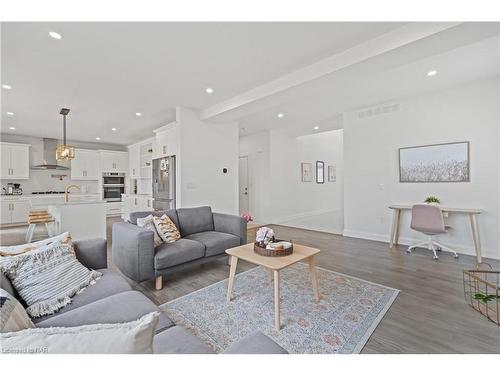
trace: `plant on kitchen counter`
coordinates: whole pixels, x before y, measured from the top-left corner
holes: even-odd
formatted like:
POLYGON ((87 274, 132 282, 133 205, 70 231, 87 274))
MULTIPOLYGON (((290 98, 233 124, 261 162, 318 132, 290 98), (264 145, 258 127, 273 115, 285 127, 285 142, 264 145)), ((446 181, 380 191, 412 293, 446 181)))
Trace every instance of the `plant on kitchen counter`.
POLYGON ((434 196, 428 196, 424 201, 425 203, 430 204, 439 204, 441 203, 439 198, 434 196))

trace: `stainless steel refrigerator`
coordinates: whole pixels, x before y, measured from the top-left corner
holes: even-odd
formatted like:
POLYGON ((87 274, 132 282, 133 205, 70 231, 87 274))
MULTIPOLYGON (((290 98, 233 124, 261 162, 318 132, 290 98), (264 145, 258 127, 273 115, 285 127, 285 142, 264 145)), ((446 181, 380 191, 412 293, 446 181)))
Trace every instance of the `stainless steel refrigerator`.
POLYGON ((176 208, 175 196, 176 194, 175 188, 176 184, 176 179, 175 156, 171 156, 153 160, 152 171, 152 185, 153 208, 156 210, 164 210, 176 208))

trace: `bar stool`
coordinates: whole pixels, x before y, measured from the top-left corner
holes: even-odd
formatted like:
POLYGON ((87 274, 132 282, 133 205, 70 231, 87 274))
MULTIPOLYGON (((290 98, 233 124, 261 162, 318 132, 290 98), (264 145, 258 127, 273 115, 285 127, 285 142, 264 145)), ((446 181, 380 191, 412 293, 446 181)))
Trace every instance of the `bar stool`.
POLYGON ((31 210, 29 213, 28 222, 29 224, 25 239, 27 243, 31 243, 35 229, 37 224, 45 224, 49 238, 53 235, 53 230, 52 225, 54 221, 53 217, 45 210, 31 210))

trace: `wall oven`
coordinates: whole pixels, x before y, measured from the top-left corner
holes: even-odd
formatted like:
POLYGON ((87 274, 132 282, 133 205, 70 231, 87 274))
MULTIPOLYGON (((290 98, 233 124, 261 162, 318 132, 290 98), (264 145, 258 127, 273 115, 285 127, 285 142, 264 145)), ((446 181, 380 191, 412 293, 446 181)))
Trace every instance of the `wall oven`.
POLYGON ((103 173, 103 199, 108 202, 120 202, 125 191, 125 173, 120 173, 109 172, 107 173, 103 173))

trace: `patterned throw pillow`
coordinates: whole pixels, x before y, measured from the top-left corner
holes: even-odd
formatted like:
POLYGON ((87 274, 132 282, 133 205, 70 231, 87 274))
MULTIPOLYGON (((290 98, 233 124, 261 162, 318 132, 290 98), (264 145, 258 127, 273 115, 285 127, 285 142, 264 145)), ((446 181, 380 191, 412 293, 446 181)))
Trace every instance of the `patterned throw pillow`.
POLYGON ((153 231, 154 235, 154 247, 156 247, 162 244, 162 240, 158 234, 158 233, 154 224, 153 216, 149 214, 149 216, 142 218, 137 218, 137 226, 145 228, 150 230, 153 231))
POLYGON ((153 217, 154 224, 162 240, 167 243, 171 243, 177 241, 181 237, 179 231, 175 225, 169 217, 165 213, 162 217, 153 217))
POLYGON ((0 332, 12 332, 35 327, 33 323, 26 312, 26 311, 19 301, 3 289, 0 289, 0 332))
POLYGON ((77 260, 73 248, 69 245, 58 241, 32 251, 14 256, 0 257, 0 269, 9 279, 20 296, 28 306, 27 311, 31 317, 38 317, 54 313, 71 302, 71 297, 80 292, 100 278, 102 274, 96 271, 87 269, 77 260))
POLYGON ((19 255, 36 249, 54 242, 59 241, 66 243, 73 247, 72 240, 68 231, 59 235, 53 237, 38 241, 26 244, 11 246, 4 246, 0 247, 0 256, 8 256, 19 255))

